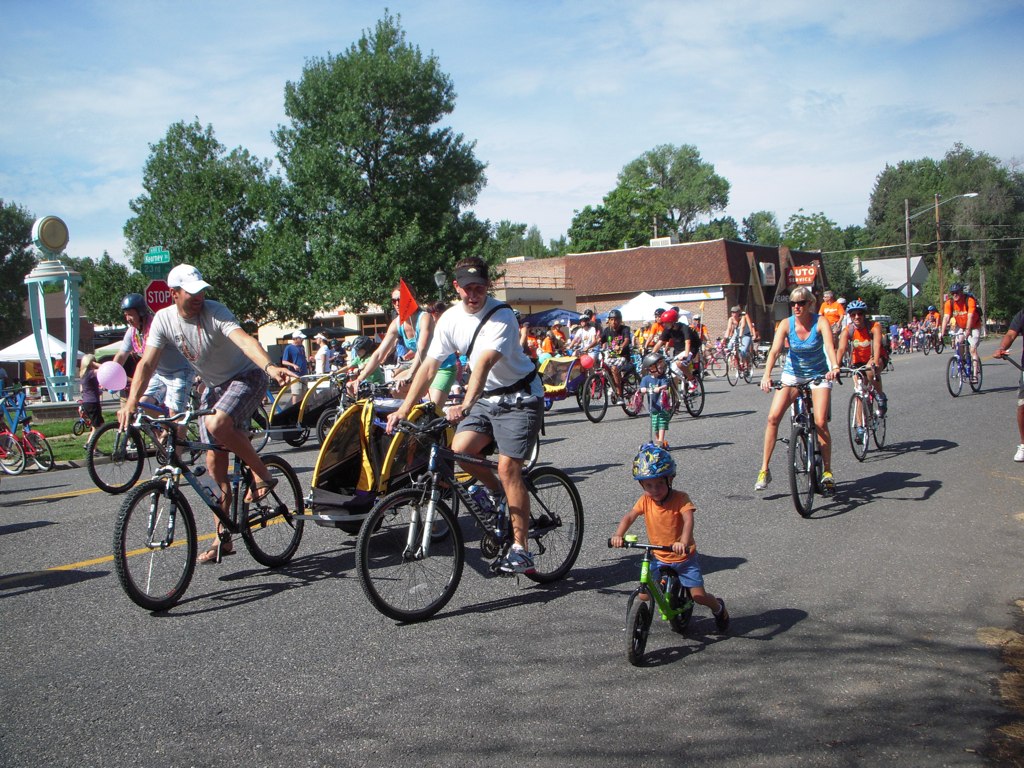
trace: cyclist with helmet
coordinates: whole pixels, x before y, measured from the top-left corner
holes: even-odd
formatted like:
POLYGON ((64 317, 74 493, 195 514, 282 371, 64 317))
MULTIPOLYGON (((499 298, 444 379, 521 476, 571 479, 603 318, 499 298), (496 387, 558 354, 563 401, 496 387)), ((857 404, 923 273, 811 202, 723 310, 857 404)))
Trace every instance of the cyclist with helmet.
MULTIPOLYGON (((697 509, 687 493, 671 488, 677 471, 673 457, 661 447, 651 444, 642 445, 633 462, 632 474, 642 487, 643 493, 630 511, 623 517, 610 541, 612 547, 623 547, 624 536, 634 522, 643 516, 649 543, 658 546, 672 546, 672 552, 656 551, 652 553, 659 571, 667 571, 670 584, 675 578, 689 590, 694 601, 709 608, 713 614, 717 630, 725 633, 731 620, 723 600, 706 591, 694 537, 694 514, 697 509)), ((639 599, 648 599, 643 593, 639 599)))
POLYGON ((687 380, 687 386, 693 387, 694 379, 694 367, 692 363, 700 360, 701 345, 699 337, 688 324, 679 320, 679 312, 675 307, 671 307, 661 315, 661 323, 664 329, 659 339, 651 351, 655 353, 665 350, 671 349, 673 371, 687 380))
POLYGON ((887 406, 887 400, 882 388, 882 373, 885 369, 888 359, 887 353, 883 344, 883 332, 879 323, 866 319, 867 305, 860 298, 848 303, 847 314, 851 323, 841 332, 837 354, 837 359, 842 360, 849 346, 851 353, 851 365, 855 367, 867 366, 866 374, 868 381, 872 382, 878 394, 878 406, 881 413, 885 413, 887 406))
POLYGON ((358 390, 358 384, 363 381, 367 381, 373 384, 385 384, 385 378, 383 370, 376 365, 372 370, 368 370, 369 364, 375 353, 372 339, 365 336, 358 336, 353 341, 350 348, 351 352, 347 366, 341 370, 345 373, 355 373, 358 377, 350 385, 354 384, 356 390, 358 390))
POLYGON ((579 318, 579 326, 571 338, 566 350, 566 354, 575 354, 582 355, 591 351, 600 344, 600 337, 597 330, 592 321, 592 315, 585 313, 579 318))
POLYGON ((666 310, 663 308, 657 308, 654 312, 654 320, 649 326, 645 338, 643 351, 649 351, 659 340, 664 330, 664 326, 661 322, 661 318, 666 310))
POLYGON ((642 361, 642 370, 645 374, 641 379, 639 391, 648 398, 651 425, 652 439, 657 446, 667 449, 666 435, 672 415, 670 395, 670 383, 667 369, 668 361, 663 355, 654 352, 646 354, 642 361))
POLYGON ((746 360, 748 365, 751 363, 750 351, 753 343, 758 340, 759 336, 749 317, 738 304, 730 307, 730 315, 726 328, 724 336, 727 340, 727 349, 732 350, 739 342, 739 355, 746 360))
POLYGON ((975 297, 965 293, 962 283, 957 282, 950 286, 950 298, 945 301, 943 311, 943 317, 941 323, 940 336, 944 336, 948 328, 952 334, 954 325, 966 335, 973 363, 972 372, 972 379, 976 383, 980 362, 978 350, 978 346, 980 339, 980 315, 975 297))
POLYGON ((617 309, 611 309, 607 316, 607 324, 601 333, 601 345, 605 353, 605 361, 611 373, 617 398, 622 396, 622 371, 630 367, 632 351, 632 333, 628 326, 623 325, 621 312, 617 309))
MULTIPOLYGON (((148 403, 162 405, 169 410, 169 416, 185 411, 189 400, 194 374, 192 366, 174 345, 165 345, 147 387, 140 399, 148 403)), ((131 358, 137 361, 142 357, 154 317, 141 294, 131 293, 122 298, 121 307, 128 325, 121 347, 113 360, 122 365, 131 358)))

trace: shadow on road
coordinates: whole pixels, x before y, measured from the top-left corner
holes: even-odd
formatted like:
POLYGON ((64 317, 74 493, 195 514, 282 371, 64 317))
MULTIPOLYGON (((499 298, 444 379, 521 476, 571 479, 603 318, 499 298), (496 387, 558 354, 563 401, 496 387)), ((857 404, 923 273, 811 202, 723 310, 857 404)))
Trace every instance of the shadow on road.
POLYGON ((31 593, 45 590, 70 586, 109 575, 109 571, 60 570, 46 570, 48 571, 25 572, 0 576, 0 599, 20 596, 31 593))
POLYGON ((16 523, 0 526, 0 536, 16 533, 36 528, 49 526, 57 524, 51 521, 31 521, 29 522, 16 523))
MULTIPOLYGON (((904 453, 921 451, 931 455, 935 455, 959 447, 959 443, 943 439, 926 439, 918 441, 905 441, 887 444, 885 448, 881 449, 880 453, 904 453)), ((888 460, 889 457, 879 455, 879 452, 870 452, 867 461, 875 461, 888 460)))
POLYGON ((825 519, 848 513, 860 506, 881 499, 893 501, 923 501, 929 499, 940 489, 942 484, 940 480, 913 480, 921 474, 902 472, 884 472, 876 475, 860 478, 855 481, 838 483, 835 495, 828 504, 821 504, 812 513, 809 519, 825 519))

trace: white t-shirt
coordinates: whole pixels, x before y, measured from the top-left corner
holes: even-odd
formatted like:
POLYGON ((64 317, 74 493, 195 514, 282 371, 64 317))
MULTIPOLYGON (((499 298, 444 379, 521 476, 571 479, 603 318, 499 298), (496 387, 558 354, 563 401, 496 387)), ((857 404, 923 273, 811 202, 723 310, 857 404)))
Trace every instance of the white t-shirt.
POLYGON ((206 300, 199 317, 190 319, 181 317, 176 307, 172 306, 159 310, 154 317, 146 344, 161 349, 169 345, 178 349, 207 385, 217 386, 247 370, 259 368, 227 336, 240 326, 235 317, 228 308, 218 302, 206 300))
MULTIPOLYGON (((535 369, 535 365, 523 351, 520 342, 518 322, 510 309, 500 309, 492 315, 476 337, 469 362, 471 369, 484 351, 497 351, 501 356, 488 373, 484 389, 489 390, 509 386, 522 379, 535 369)), ((438 361, 442 361, 452 354, 465 354, 481 319, 495 306, 501 303, 493 297, 489 297, 477 315, 470 314, 462 301, 446 310, 438 320, 427 352, 428 356, 438 361)), ((538 396, 544 394, 540 377, 536 376, 531 383, 531 393, 538 396)))
POLYGON ((596 342, 598 337, 598 333, 595 326, 589 325, 590 326, 578 328, 574 334, 571 341, 571 346, 581 349, 586 350, 592 347, 596 342))
POLYGON ((315 355, 315 373, 318 375, 324 375, 330 371, 330 364, 334 356, 333 350, 327 345, 322 345, 317 351, 315 355))

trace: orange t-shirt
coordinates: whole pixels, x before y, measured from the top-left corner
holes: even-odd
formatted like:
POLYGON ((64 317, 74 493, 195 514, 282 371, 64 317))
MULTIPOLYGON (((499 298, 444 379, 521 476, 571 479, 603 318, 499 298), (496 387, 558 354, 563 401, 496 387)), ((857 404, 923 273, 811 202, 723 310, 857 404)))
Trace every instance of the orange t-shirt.
MULTIPOLYGON (((687 494, 673 489, 663 505, 657 502, 645 493, 635 504, 633 510, 644 517, 649 543, 661 546, 668 546, 679 540, 684 527, 683 513, 687 511, 693 512, 697 509, 687 494)), ((674 552, 655 551, 654 555, 660 562, 677 563, 685 561, 688 557, 674 552)), ((694 544, 692 535, 690 541, 686 542, 688 547, 694 544)))
POLYGON ((851 360, 854 365, 863 365, 867 363, 872 359, 873 329, 877 323, 872 323, 871 325, 859 330, 853 325, 848 326, 851 351, 851 360))
POLYGON ((845 313, 845 309, 843 305, 837 301, 822 303, 819 308, 819 313, 824 316, 830 325, 835 325, 842 317, 845 313))
POLYGON ((930 323, 933 325, 938 326, 941 322, 941 317, 938 312, 930 312, 925 315, 924 322, 926 323, 930 323))
POLYGON ((973 296, 963 296, 960 301, 955 301, 951 298, 946 300, 943 311, 945 315, 949 315, 959 328, 966 329, 969 317, 977 313, 977 305, 973 296))

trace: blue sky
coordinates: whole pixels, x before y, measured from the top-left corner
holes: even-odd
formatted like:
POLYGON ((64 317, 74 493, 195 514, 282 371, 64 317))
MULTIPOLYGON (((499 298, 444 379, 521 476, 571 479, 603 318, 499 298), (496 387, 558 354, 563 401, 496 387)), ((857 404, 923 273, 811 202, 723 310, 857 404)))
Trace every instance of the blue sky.
POLYGON ((478 217, 537 225, 546 240, 565 234, 575 210, 601 201, 626 163, 659 144, 692 144, 731 184, 729 213, 739 221, 754 210, 773 210, 782 224, 796 211, 823 212, 842 226, 863 223, 874 180, 888 163, 944 155, 957 141, 1009 163, 1024 159, 1021 136, 1024 123, 1024 4, 1017 0, 863 0, 855 3, 797 0, 515 2, 456 0, 374 2, 95 1, 0 0, 5 42, 0 51, 0 199, 22 205, 38 216, 56 214, 69 224, 72 256, 122 256, 129 201, 141 193, 141 173, 150 148, 174 121, 200 119, 228 149, 241 145, 260 157, 274 158, 272 131, 284 121, 283 86, 300 78, 306 59, 341 53, 389 9, 399 15, 410 42, 436 55, 459 95, 448 124, 476 144, 476 156, 487 164, 488 183, 475 206, 478 217))

